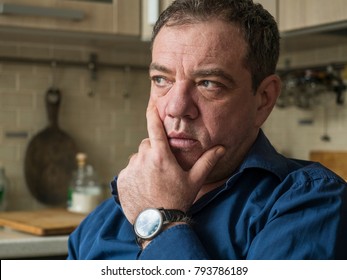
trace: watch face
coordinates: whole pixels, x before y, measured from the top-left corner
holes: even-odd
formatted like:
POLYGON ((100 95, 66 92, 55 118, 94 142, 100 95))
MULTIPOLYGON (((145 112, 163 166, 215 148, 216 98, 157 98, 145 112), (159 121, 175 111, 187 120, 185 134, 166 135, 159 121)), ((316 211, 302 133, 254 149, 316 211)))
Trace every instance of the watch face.
POLYGON ((151 209, 147 209, 140 213, 136 220, 134 224, 134 228, 137 235, 141 238, 145 239, 149 239, 155 236, 160 230, 163 223, 163 220, 162 215, 158 209, 150 208, 151 209))

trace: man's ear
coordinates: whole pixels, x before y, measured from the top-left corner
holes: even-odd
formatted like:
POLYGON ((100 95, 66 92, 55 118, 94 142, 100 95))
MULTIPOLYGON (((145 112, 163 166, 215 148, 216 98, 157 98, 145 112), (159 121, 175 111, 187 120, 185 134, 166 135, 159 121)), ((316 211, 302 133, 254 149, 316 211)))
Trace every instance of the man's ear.
POLYGON ((281 90, 281 80, 277 75, 273 74, 265 78, 261 83, 258 88, 256 92, 256 97, 258 101, 256 124, 257 127, 261 127, 270 114, 274 107, 281 90))

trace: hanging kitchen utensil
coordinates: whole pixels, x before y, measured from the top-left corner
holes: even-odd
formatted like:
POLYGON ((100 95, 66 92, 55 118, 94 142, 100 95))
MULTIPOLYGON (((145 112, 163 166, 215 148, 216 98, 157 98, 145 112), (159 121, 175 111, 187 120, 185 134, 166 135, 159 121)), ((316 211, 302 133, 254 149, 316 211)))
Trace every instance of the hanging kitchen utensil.
POLYGON ((335 92, 336 96, 336 104, 341 105, 345 104, 344 103, 344 93, 347 87, 342 78, 342 73, 337 72, 332 66, 328 66, 327 71, 327 81, 331 89, 335 92))
POLYGON ((96 93, 97 74, 97 54, 95 53, 91 53, 90 56, 88 66, 88 68, 90 72, 90 91, 88 92, 88 96, 90 97, 94 97, 96 93))
POLYGON ((323 130, 324 132, 322 136, 321 135, 321 140, 325 142, 329 142, 331 139, 329 135, 328 134, 328 109, 326 104, 323 104, 323 130))
POLYGON ((123 97, 126 99, 130 97, 130 91, 131 75, 131 68, 128 66, 127 65, 124 69, 124 83, 125 87, 124 88, 123 97))
POLYGON ((48 115, 49 123, 48 127, 39 132, 29 143, 26 153, 24 165, 25 177, 28 187, 34 197, 39 201, 45 204, 52 205, 62 205, 66 203, 68 186, 72 172, 75 168, 75 156, 77 152, 76 146, 72 138, 65 132, 59 128, 58 119, 58 113, 61 101, 61 93, 59 89, 52 87, 47 90, 45 97, 45 102, 48 115))

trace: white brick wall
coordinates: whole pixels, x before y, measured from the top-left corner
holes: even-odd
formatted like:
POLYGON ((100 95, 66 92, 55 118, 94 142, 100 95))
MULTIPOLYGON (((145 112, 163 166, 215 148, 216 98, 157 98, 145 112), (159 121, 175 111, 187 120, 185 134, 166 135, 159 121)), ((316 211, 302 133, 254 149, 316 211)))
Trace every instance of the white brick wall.
MULTIPOLYGON (((70 135, 76 142, 80 151, 86 152, 90 163, 94 165, 104 184, 108 186, 111 179, 127 164, 129 155, 137 150, 138 144, 146 135, 145 110, 149 93, 149 85, 148 72, 135 70, 129 74, 130 82, 127 89, 124 83, 126 75, 123 70, 105 68, 99 69, 94 98, 87 96, 91 86, 89 70, 80 68, 62 68, 58 66, 55 72, 55 83, 60 89, 62 93, 62 102, 60 107, 59 118, 60 127, 70 135)), ((9 192, 9 210, 27 209, 44 207, 33 198, 29 192, 24 179, 23 165, 24 157, 29 140, 48 124, 44 102, 44 94, 51 85, 52 81, 52 70, 50 66, 40 65, 0 63, 0 161, 4 163, 7 175, 12 183, 9 192), (5 136, 9 132, 28 132, 28 138, 10 138, 5 136)), ((64 60, 79 60, 87 61, 89 52, 93 51, 98 53, 101 62, 114 63, 141 63, 148 66, 149 54, 100 49, 90 49, 86 47, 66 46, 47 46, 36 44, 21 44, 8 42, 0 44, 0 56, 16 56, 33 57, 46 59, 51 57, 64 60)))

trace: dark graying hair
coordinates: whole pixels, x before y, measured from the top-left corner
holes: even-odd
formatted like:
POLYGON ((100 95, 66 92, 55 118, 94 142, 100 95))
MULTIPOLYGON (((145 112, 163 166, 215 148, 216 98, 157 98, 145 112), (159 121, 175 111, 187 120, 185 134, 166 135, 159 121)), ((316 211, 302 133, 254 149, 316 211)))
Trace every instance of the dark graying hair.
POLYGON ((169 26, 182 25, 206 21, 216 18, 239 27, 248 46, 244 60, 245 67, 250 70, 252 77, 253 89, 256 90, 265 77, 275 73, 279 55, 280 39, 278 28, 275 20, 272 15, 259 4, 253 3, 253 0, 175 0, 160 16, 153 29, 152 40, 152 45, 162 26, 169 26))

